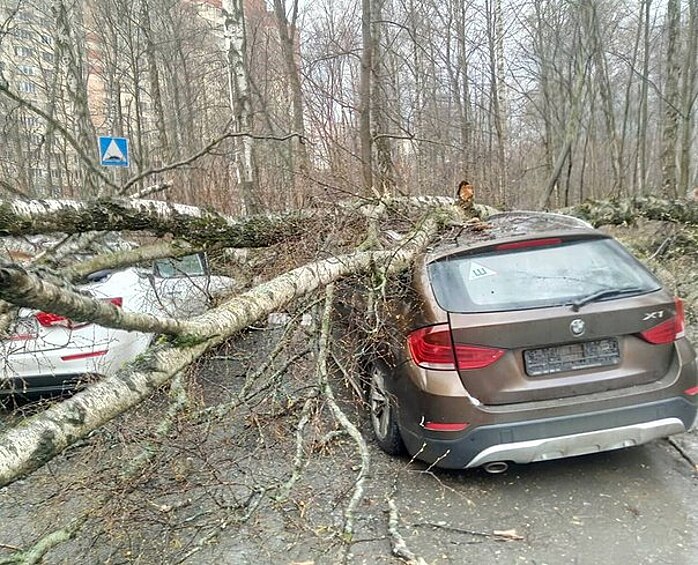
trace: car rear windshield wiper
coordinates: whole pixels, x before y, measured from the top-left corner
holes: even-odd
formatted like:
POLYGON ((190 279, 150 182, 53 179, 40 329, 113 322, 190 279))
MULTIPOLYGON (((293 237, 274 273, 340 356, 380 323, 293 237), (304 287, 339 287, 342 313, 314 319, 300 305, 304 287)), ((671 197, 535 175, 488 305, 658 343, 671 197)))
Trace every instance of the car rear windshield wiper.
POLYGON ((583 306, 587 304, 607 298, 622 296, 628 294, 633 294, 643 292, 644 289, 637 287, 626 287, 628 288, 612 289, 605 289, 597 291, 577 301, 572 303, 572 309, 576 312, 583 306))

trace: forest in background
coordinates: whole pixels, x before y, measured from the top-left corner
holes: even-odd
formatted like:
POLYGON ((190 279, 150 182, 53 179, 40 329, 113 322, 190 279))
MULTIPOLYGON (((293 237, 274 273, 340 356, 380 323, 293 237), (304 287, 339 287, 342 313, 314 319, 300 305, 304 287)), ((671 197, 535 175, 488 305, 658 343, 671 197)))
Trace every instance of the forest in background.
POLYGON ((90 197, 113 194, 130 179, 132 192, 157 183, 169 183, 171 199, 236 213, 296 208, 340 195, 394 194, 449 194, 465 178, 478 187, 481 201, 510 208, 566 206, 591 198, 640 195, 687 196, 697 187, 695 108, 697 94, 698 0, 529 1, 525 0, 310 0, 225 0, 97 0, 93 1, 3 0, 0 21, 0 181, 4 191, 29 197, 90 197), (97 135, 125 135, 131 142, 131 169, 108 175, 112 186, 97 174, 97 135))

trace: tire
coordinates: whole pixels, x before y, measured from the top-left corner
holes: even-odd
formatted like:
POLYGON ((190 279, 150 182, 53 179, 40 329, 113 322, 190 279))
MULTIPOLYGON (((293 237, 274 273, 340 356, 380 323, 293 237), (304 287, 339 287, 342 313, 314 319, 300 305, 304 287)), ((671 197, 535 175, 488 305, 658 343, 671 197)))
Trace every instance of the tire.
POLYGON ((376 442, 383 451, 390 455, 398 455, 405 452, 405 446, 401 437, 397 421, 397 415, 394 401, 387 389, 386 382, 388 375, 387 370, 379 364, 372 364, 369 368, 368 397, 369 412, 372 430, 376 442))

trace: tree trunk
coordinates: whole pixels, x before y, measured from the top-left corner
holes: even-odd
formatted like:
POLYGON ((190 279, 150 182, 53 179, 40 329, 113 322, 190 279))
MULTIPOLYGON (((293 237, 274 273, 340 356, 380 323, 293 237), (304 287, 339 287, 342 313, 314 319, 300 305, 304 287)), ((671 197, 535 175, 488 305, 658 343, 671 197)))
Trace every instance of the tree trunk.
POLYGON ((388 112, 387 81, 387 68, 386 61, 387 53, 383 48, 382 42, 383 10, 384 0, 372 0, 373 7, 372 16, 374 22, 371 27, 373 51, 372 58, 371 97, 372 139, 376 150, 377 176, 378 182, 375 188, 380 196, 390 195, 395 190, 395 171, 392 158, 392 152, 386 117, 388 112))
POLYGON ((368 196, 373 194, 373 175, 371 121, 372 112, 371 103, 371 86, 373 62, 373 51, 374 47, 372 33, 372 0, 362 0, 362 21, 361 25, 363 48, 361 59, 361 71, 359 91, 360 103, 359 127, 360 151, 362 167, 363 187, 364 194, 368 196))
MULTIPOLYGON (((66 92, 72 106, 74 128, 76 132, 76 137, 83 151, 94 159, 96 152, 96 138, 89 110, 87 88, 83 58, 84 42, 79 38, 79 34, 83 28, 81 21, 80 4, 75 4, 70 7, 66 6, 63 0, 55 0, 52 7, 56 20, 56 49, 59 54, 62 68, 66 74, 66 92)), ((91 168, 81 162, 82 188, 81 197, 93 197, 99 194, 99 182, 91 168)))
POLYGON ((638 191, 639 195, 644 195, 648 192, 646 188, 647 182, 647 140, 648 118, 648 94, 650 47, 650 28, 651 6, 652 0, 643 0, 641 7, 641 19, 643 23, 643 61, 641 82, 640 103, 638 127, 638 151, 639 155, 638 186, 638 191))
POLYGON ((152 101, 155 115, 155 124, 158 135, 160 147, 160 158, 161 162, 168 162, 172 160, 169 147, 169 143, 165 123, 164 112, 160 84, 160 76, 157 64, 156 55, 156 47, 153 38, 153 33, 150 14, 152 8, 147 0, 143 0, 141 6, 141 24, 145 38, 146 44, 146 54, 150 87, 150 97, 152 101))
MULTIPOLYGON (((297 35, 295 27, 298 10, 298 0, 294 0, 293 17, 290 25, 287 17, 285 4, 284 0, 274 0, 274 8, 286 73, 286 77, 289 83, 292 109, 291 123, 294 132, 301 136, 295 141, 290 141, 295 145, 299 171, 302 183, 308 178, 310 170, 309 158, 305 142, 305 134, 303 97, 294 39, 297 35)), ((296 207, 302 207, 303 203, 301 186, 298 182, 294 174, 292 183, 294 187, 292 201, 296 207)))
POLYGON ((581 123, 581 116, 585 87, 585 78, 587 73, 588 61, 581 52, 577 57, 575 76, 575 81, 573 89, 570 114, 567 118, 563 145, 558 155, 554 165, 542 198, 540 202, 540 208, 544 208, 547 206, 563 168, 565 161, 570 153, 573 142, 577 139, 581 123))
POLYGON ((172 234, 192 243, 212 244, 219 242, 231 247, 264 247, 288 238, 297 237, 312 226, 312 218, 317 217, 317 211, 298 211, 283 215, 260 215, 237 219, 231 218, 217 213, 179 204, 170 204, 161 201, 133 200, 58 201, 54 200, 28 201, 0 201, 0 236, 60 232, 70 234, 88 231, 146 231, 158 235, 172 234))
POLYGON ((667 25, 666 78, 663 96, 664 116, 664 123, 662 139, 661 161, 662 171, 662 187, 664 195, 675 198, 677 194, 676 161, 676 155, 678 136, 679 114, 679 78, 681 71, 680 61, 678 55, 678 45, 680 41, 680 0, 668 0, 667 7, 667 25))
POLYGON ((682 73, 682 92, 681 133, 679 159, 679 174, 677 191, 679 196, 687 195, 690 191, 690 172, 693 142, 693 135, 695 119, 695 109, 698 92, 698 0, 689 0, 689 16, 686 28, 687 32, 686 50, 683 58, 684 62, 682 73))
MULTIPOLYGON (((224 0, 222 7, 224 34, 226 42, 230 104, 233 120, 234 132, 252 133, 253 127, 252 105, 250 91, 250 79, 246 59, 246 33, 243 0, 224 0)), ((235 148, 235 156, 234 163, 238 185, 240 189, 245 214, 257 214, 261 209, 258 183, 255 171, 253 138, 246 136, 242 136, 234 140, 235 148)))

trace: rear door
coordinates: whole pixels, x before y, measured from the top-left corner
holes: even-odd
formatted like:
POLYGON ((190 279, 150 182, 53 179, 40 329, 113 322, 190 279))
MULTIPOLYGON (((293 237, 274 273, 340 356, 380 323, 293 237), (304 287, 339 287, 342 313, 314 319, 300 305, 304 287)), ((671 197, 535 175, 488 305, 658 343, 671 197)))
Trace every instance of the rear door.
POLYGON ((448 258, 430 266, 430 276, 435 294, 442 308, 448 311, 455 351, 474 346, 502 349, 504 353, 497 361, 483 368, 458 370, 464 386, 484 404, 502 404, 552 399, 605 391, 654 382, 666 375, 674 356, 673 338, 661 337, 666 343, 650 343, 657 335, 642 333, 674 319, 677 307, 672 297, 662 290, 656 279, 618 244, 607 238, 567 241, 561 237, 490 248, 483 252, 448 258))

